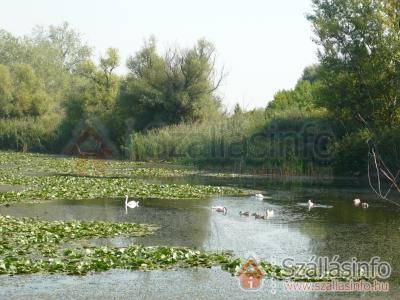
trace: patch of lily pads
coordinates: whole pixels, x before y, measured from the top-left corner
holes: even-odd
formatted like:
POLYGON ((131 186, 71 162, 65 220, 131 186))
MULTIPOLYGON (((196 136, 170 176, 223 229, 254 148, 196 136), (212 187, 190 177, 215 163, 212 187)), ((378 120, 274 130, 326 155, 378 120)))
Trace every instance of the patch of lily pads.
POLYGON ((244 191, 238 188, 182 184, 157 184, 149 183, 139 177, 162 177, 186 175, 192 171, 169 168, 147 168, 139 167, 141 163, 122 161, 101 161, 59 157, 37 154, 26 154, 10 152, 0 152, 0 184, 23 187, 22 191, 12 191, 0 193, 0 204, 16 202, 36 202, 57 199, 70 199, 75 200, 99 198, 117 198, 122 197, 126 194, 133 198, 140 199, 146 198, 169 199, 200 199, 209 197, 213 195, 227 195, 238 196, 245 195, 244 191), (76 174, 82 171, 85 174, 76 174), (131 174, 127 178, 125 174, 131 174))
POLYGON ((80 176, 107 177, 178 177, 197 174, 199 172, 192 169, 174 166, 167 164, 160 165, 141 162, 118 160, 87 159, 72 157, 54 156, 41 154, 0 151, 0 169, 12 169, 24 173, 39 173, 80 176))
POLYGON ((238 196, 246 194, 243 190, 237 188, 183 184, 156 184, 148 183, 143 180, 128 178, 96 178, 65 176, 41 176, 37 177, 21 176, 10 174, 5 174, 0 172, 0 183, 14 185, 21 185, 26 187, 25 190, 19 192, 15 191, 0 193, 0 204, 15 202, 33 202, 57 199, 70 199, 75 200, 99 198, 115 198, 122 197, 126 194, 133 198, 140 199, 146 198, 171 199, 200 199, 216 195, 227 195, 238 196))
MULTIPOLYGON (((174 270, 180 268, 192 268, 196 267, 207 268, 218 266, 235 276, 245 261, 234 257, 231 252, 209 252, 181 247, 152 246, 132 245, 128 247, 90 246, 83 246, 83 241, 98 238, 121 236, 144 236, 153 234, 159 227, 145 224, 71 221, 45 221, 29 218, 18 218, 7 216, 0 216, 0 274, 6 274, 10 275, 40 273, 57 273, 73 275, 84 275, 89 273, 106 271, 112 269, 122 269, 147 271, 159 269, 164 270, 174 270)), ((259 267, 265 277, 281 280, 303 281, 354 280, 365 280, 365 277, 350 278, 336 274, 313 274, 309 272, 292 276, 294 269, 285 268, 261 261, 259 267)))
POLYGON ((125 248, 110 247, 78 246, 71 248, 64 248, 67 242, 104 237, 127 236, 143 236, 152 234, 159 228, 153 225, 124 223, 66 221, 42 221, 30 218, 17 218, 9 216, 0 216, 0 274, 25 274, 41 272, 81 275, 91 272, 98 272, 118 268, 142 270, 167 269, 189 267, 210 267, 214 265, 227 263, 230 256, 230 253, 208 253, 181 247, 165 247, 161 246, 147 247, 135 245, 125 248))

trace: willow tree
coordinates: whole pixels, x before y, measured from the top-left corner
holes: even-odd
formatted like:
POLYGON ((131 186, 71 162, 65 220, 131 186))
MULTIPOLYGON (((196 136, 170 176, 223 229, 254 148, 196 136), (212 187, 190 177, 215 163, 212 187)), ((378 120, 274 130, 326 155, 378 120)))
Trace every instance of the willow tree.
POLYGON ((219 86, 222 78, 217 72, 215 64, 215 49, 212 44, 204 40, 198 41, 196 45, 189 49, 172 49, 162 55, 157 52, 156 44, 154 39, 150 39, 141 50, 129 59, 127 65, 130 72, 122 84, 121 95, 119 103, 119 109, 125 117, 133 118, 135 122, 135 128, 141 130, 150 127, 203 120, 213 117, 219 113, 220 102, 215 92, 219 86))

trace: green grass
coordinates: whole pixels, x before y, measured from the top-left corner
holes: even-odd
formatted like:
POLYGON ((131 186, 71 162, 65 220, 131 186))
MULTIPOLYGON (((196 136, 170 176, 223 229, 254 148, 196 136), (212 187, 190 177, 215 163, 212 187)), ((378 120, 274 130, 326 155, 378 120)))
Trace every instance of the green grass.
POLYGON ((133 160, 158 161, 156 160, 176 161, 218 171, 255 174, 294 175, 307 175, 330 174, 330 161, 332 157, 328 151, 328 157, 323 157, 315 151, 315 145, 320 146, 318 138, 323 135, 334 136, 334 131, 331 127, 332 123, 327 119, 324 111, 265 111, 260 110, 228 117, 224 117, 217 121, 211 122, 181 124, 153 130, 146 133, 136 133, 132 135, 130 143, 127 147, 128 156, 133 160))
POLYGON ((0 149, 9 149, 23 151, 34 151, 47 152, 56 147, 57 140, 59 136, 59 132, 61 120, 59 116, 50 115, 42 118, 37 118, 29 117, 31 118, 0 119, 0 149))

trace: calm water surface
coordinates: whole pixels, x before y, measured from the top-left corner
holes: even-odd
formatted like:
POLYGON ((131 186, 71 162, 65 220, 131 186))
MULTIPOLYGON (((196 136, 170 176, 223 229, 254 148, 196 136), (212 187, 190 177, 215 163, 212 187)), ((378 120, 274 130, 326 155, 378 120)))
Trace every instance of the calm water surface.
MULTIPOLYGON (((159 224, 161 228, 154 236, 135 238, 117 238, 94 240, 89 243, 100 245, 126 246, 132 243, 151 245, 185 246, 209 250, 232 250, 235 256, 245 258, 252 256, 281 264, 283 259, 290 257, 298 261, 307 261, 313 256, 340 256, 342 261, 356 257, 361 260, 369 260, 376 255, 392 264, 391 291, 389 295, 356 294, 351 296, 400 298, 400 260, 399 256, 400 242, 400 209, 392 204, 376 200, 369 190, 351 182, 313 182, 305 183, 289 181, 226 179, 213 179, 189 177, 167 181, 232 185, 263 190, 267 198, 263 202, 251 197, 216 197, 206 200, 187 201, 157 200, 140 200, 140 207, 125 213, 124 199, 99 199, 79 201, 67 200, 35 204, 14 204, 10 207, 0 207, 0 214, 36 217, 48 220, 98 220, 159 224), (264 213, 268 209, 273 209, 276 215, 268 221, 238 216, 240 211, 264 213), (357 197, 370 204, 369 210, 354 207, 352 200, 357 197), (212 211, 211 207, 217 205, 228 207, 228 212, 225 216, 212 211), (309 198, 319 205, 310 211, 305 205, 309 198)), ((83 299, 93 294, 103 298, 114 292, 122 298, 135 294, 137 297, 175 299, 181 294, 185 298, 207 299, 210 292, 214 292, 214 298, 232 297, 240 299, 247 295, 239 289, 235 278, 218 269, 206 270, 180 270, 176 272, 130 272, 118 270, 81 277, 32 275, 28 276, 0 277, 0 297, 28 298, 43 295, 53 298, 74 294, 74 289, 83 299), (86 287, 87 294, 78 292, 77 283, 86 287), (131 285, 122 284, 130 278, 131 285), (112 284, 116 287, 115 291, 109 288, 112 284), (167 288, 173 284, 174 290, 167 288)), ((266 282, 262 291, 250 294, 256 298, 307 298, 324 296, 317 294, 288 294, 279 283, 266 282)))

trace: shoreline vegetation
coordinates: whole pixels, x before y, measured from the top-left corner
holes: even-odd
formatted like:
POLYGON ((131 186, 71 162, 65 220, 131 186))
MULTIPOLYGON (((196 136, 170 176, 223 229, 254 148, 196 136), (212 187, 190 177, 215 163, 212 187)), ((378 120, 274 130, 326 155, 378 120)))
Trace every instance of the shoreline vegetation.
POLYGON ((57 26, 35 27, 30 34, 20 37, 0 29, 0 148, 25 152, 64 153, 73 145, 76 153, 98 153, 100 144, 100 155, 137 161, 175 162, 195 166, 200 169, 227 170, 231 173, 278 174, 285 176, 328 176, 365 177, 374 152, 394 175, 400 166, 398 143, 400 135, 399 68, 397 54, 400 50, 399 23, 397 9, 391 2, 372 2, 367 5, 362 0, 334 2, 312 0, 312 6, 307 18, 312 26, 319 51, 318 63, 306 67, 293 88, 277 91, 272 99, 266 99, 264 108, 245 111, 238 103, 232 111, 227 111, 218 92, 225 75, 218 67, 216 46, 202 38, 190 47, 184 48, 177 46, 161 52, 154 37, 147 38, 139 50, 122 63, 118 49, 110 48, 98 59, 94 59, 94 49, 83 41, 79 32, 66 23, 57 26), (127 74, 119 75, 114 71, 125 62, 127 74))

